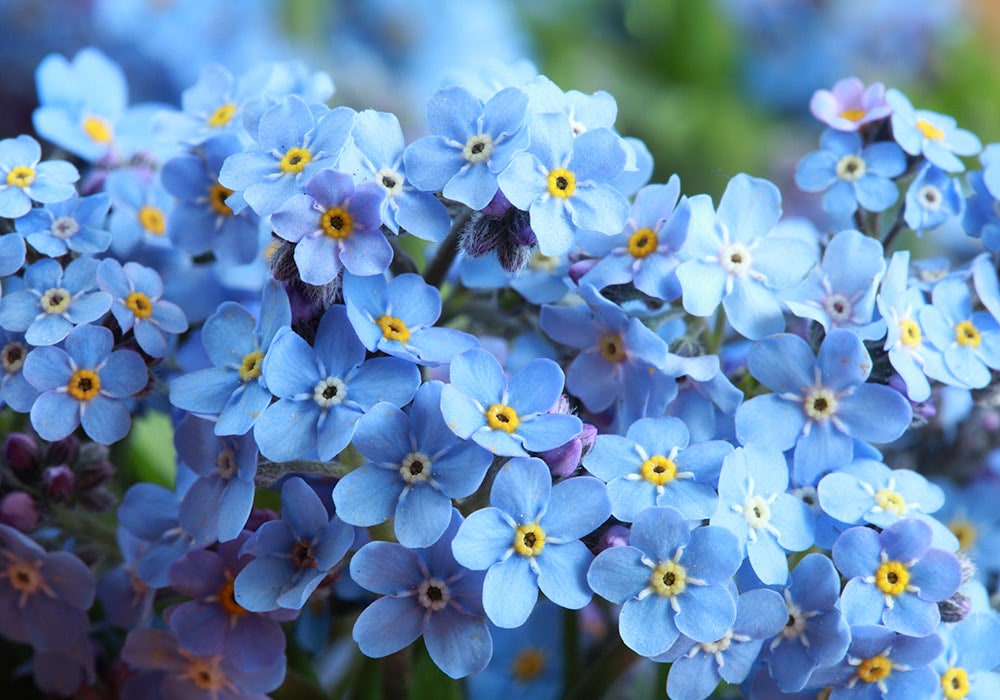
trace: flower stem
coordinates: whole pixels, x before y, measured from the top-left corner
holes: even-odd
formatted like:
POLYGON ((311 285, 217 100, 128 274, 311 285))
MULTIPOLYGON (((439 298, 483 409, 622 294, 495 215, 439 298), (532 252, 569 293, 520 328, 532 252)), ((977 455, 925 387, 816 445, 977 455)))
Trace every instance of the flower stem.
POLYGON ((471 218, 473 212, 468 209, 456 217, 451 229, 446 237, 440 244, 434 257, 428 265, 424 273, 424 280, 432 286, 440 288, 448 272, 458 253, 458 241, 462 231, 471 218))

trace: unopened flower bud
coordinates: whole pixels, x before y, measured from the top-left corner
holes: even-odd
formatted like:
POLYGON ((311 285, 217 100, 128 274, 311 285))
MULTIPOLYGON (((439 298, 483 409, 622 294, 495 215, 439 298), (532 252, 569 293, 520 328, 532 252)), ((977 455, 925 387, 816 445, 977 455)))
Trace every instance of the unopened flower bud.
POLYGON ((610 548, 628 545, 630 532, 628 528, 623 525, 615 524, 607 528, 600 538, 598 544, 598 551, 602 551, 610 548))
POLYGON ((32 471, 38 467, 40 452, 38 443, 32 436, 21 433, 12 433, 5 439, 4 450, 4 457, 7 464, 15 471, 24 474, 32 471))
POLYGON ((79 466, 76 473, 77 479, 77 487, 82 491, 89 490, 100 486, 108 481, 115 474, 115 469, 112 463, 107 460, 100 460, 85 463, 79 466))
POLYGON ((0 501, 0 523, 10 526, 24 533, 29 533, 37 527, 39 520, 39 514, 34 500, 27 492, 17 491, 6 494, 0 501))
POLYGON ((69 497, 75 489, 76 481, 74 473, 65 465, 59 465, 46 468, 43 473, 43 482, 45 490, 45 494, 51 499, 58 502, 63 501, 69 497))
POLYGON ((80 444, 78 439, 72 435, 60 440, 50 443, 46 452, 45 463, 49 465, 72 464, 76 461, 79 455, 80 448, 80 444))
POLYGON ((254 532, 265 523, 274 520, 280 519, 279 515, 274 511, 268 508, 254 508, 250 514, 247 522, 244 527, 244 529, 254 532))
POLYGON ((938 603, 941 621, 953 623, 965 619, 971 611, 972 607, 971 600, 961 592, 957 592, 947 600, 938 603))

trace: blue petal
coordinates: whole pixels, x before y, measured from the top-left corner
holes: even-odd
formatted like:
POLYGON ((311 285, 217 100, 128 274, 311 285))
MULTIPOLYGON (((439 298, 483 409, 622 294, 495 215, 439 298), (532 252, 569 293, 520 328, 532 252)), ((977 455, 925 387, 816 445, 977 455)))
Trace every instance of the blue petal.
POLYGON ((528 558, 518 555, 514 555, 494 565, 489 569, 484 580, 483 591, 484 610, 491 621, 499 627, 508 628, 518 627, 525 623, 533 610, 538 596, 538 586, 535 573, 531 569, 528 558))
POLYGON ((387 596, 375 601, 364 610, 355 622, 352 634, 354 640, 365 655, 374 658, 381 658, 400 650, 414 642, 424 632, 424 608, 416 603, 413 597, 399 598, 387 596))
POLYGON ((594 558, 587 546, 577 540, 562 544, 547 545, 539 557, 538 587, 553 602, 562 607, 576 610, 582 608, 590 602, 592 594, 587 582, 587 570, 594 558))

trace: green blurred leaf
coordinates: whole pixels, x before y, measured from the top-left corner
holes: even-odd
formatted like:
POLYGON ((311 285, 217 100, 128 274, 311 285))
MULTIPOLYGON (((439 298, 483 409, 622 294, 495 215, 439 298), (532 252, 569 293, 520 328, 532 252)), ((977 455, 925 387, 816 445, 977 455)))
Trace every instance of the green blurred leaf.
POLYGON ((149 481, 173 489, 176 476, 176 454, 173 443, 173 429, 170 418, 167 414, 158 412, 148 412, 140 417, 133 419, 131 431, 127 442, 126 451, 132 479, 136 481, 149 481))

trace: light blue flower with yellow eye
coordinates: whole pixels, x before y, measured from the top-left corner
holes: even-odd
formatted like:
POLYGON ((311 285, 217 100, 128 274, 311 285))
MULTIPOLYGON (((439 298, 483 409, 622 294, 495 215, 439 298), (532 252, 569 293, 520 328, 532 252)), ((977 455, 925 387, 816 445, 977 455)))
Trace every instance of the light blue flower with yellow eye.
POLYGON ((940 374, 938 368, 926 367, 927 374, 935 379, 973 389, 985 387, 991 380, 991 369, 1000 369, 1000 326, 989 312, 973 310, 969 287, 965 281, 955 278, 946 278, 935 286, 932 295, 932 304, 921 309, 919 319, 929 342, 943 354, 945 375, 940 374))
POLYGON ((32 207, 32 202, 51 203, 66 200, 77 193, 74 184, 79 178, 79 173, 75 166, 65 160, 50 160, 41 162, 41 145, 30 136, 23 134, 17 137, 0 140, 0 217, 16 218, 27 214, 32 207))
POLYGON ((980 152, 982 145, 979 139, 971 132, 958 128, 953 117, 926 110, 917 110, 903 93, 896 89, 889 89, 886 94, 886 99, 893 109, 891 120, 893 137, 903 150, 914 156, 922 154, 929 162, 948 172, 960 172, 965 170, 965 166, 957 156, 972 156, 980 152))

